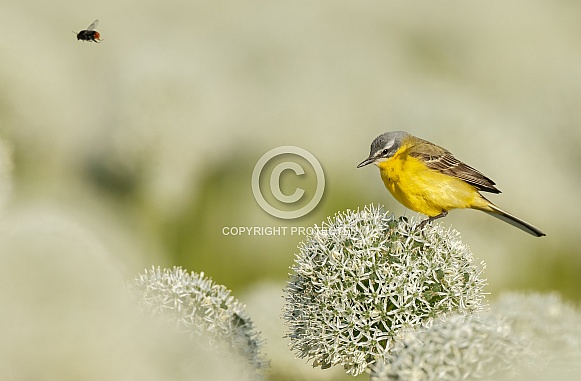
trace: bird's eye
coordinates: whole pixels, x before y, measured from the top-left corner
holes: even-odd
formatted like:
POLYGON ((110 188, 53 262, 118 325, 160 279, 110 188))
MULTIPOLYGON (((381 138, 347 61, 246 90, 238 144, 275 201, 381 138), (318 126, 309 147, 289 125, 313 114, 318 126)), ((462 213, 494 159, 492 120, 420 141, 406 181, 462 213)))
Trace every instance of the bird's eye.
POLYGON ((388 149, 384 149, 382 152, 382 156, 384 156, 388 154, 388 149))

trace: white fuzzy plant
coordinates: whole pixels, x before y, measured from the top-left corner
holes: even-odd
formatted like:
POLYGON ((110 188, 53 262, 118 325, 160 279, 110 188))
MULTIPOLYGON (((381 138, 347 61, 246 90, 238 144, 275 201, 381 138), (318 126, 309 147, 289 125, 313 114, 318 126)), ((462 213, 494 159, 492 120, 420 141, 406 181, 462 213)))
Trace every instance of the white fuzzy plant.
POLYGON ((244 305, 232 296, 226 287, 215 283, 202 273, 188 272, 180 267, 175 267, 171 269, 162 269, 158 267, 146 271, 138 276, 131 287, 136 295, 139 303, 148 309, 155 315, 174 322, 180 329, 189 334, 196 340, 207 340, 207 347, 212 350, 225 351, 240 356, 245 362, 245 379, 257 380, 263 378, 262 370, 268 366, 268 362, 264 359, 260 352, 262 341, 255 329, 252 320, 247 316, 244 305))
POLYGON ((307 358, 315 366, 325 368, 335 365, 343 365, 349 374, 358 375, 384 356, 401 337, 403 330, 430 326, 435 319, 450 314, 471 314, 482 310, 486 280, 482 278, 483 265, 475 263, 469 248, 461 242, 456 231, 436 225, 429 225, 422 229, 416 229, 417 223, 404 218, 396 219, 379 207, 369 206, 361 210, 338 213, 320 226, 300 244, 295 258, 290 281, 285 291, 286 303, 283 310, 292 349, 298 357, 307 358))
POLYGON ((377 363, 372 366, 371 381, 397 381, 404 380, 423 381, 486 380, 491 376, 522 366, 528 358, 526 353, 527 341, 523 336, 514 334, 508 322, 499 316, 486 314, 482 316, 475 314, 470 315, 453 315, 437 321, 429 327, 418 328, 407 330, 401 339, 395 342, 393 348, 377 363))
MULTIPOLYGON (((291 348, 298 357, 309 359, 314 367, 327 368, 339 364, 352 376, 368 371, 372 381, 410 381, 511 380, 516 375, 531 379, 576 380, 581 368, 581 315, 556 296, 510 294, 502 297, 488 309, 484 308, 484 264, 475 262, 471 252, 460 240, 457 231, 430 224, 418 230, 417 222, 395 217, 376 206, 368 206, 361 210, 339 213, 314 229, 299 246, 285 294, 283 315, 291 348)), ((260 353, 261 341, 244 309, 225 287, 214 283, 203 274, 191 273, 178 267, 171 269, 153 268, 138 276, 132 286, 139 301, 156 315, 165 316, 194 337, 209 339, 210 347, 226 349, 245 358, 246 379, 261 379, 267 363, 260 353)))
POLYGON ((523 294, 512 293, 503 295, 491 305, 490 311, 480 314, 447 316, 426 328, 409 330, 380 361, 372 367, 371 381, 399 381, 403 380, 424 381, 436 380, 441 381, 473 380, 500 381, 548 380, 569 381, 578 380, 581 373, 581 315, 570 305, 564 302, 556 294, 523 294))

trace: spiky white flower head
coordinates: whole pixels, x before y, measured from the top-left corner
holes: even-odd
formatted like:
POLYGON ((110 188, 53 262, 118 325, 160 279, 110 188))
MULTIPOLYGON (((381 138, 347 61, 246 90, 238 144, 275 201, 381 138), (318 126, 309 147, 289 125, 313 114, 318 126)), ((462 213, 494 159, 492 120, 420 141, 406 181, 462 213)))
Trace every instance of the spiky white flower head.
POLYGON ((397 341, 381 362, 373 366, 371 381, 412 380, 416 381, 433 380, 453 381, 468 380, 518 381, 523 380, 550 380, 569 381, 578 380, 581 373, 581 315, 570 305, 564 302, 555 294, 525 294, 510 293, 500 297, 486 313, 463 316, 451 316, 436 322, 431 327, 407 330, 402 340, 397 341))
POLYGON ((177 322, 180 328, 199 338, 208 337, 210 347, 221 350, 226 349, 247 359, 250 373, 269 366, 260 354, 261 340, 253 325, 252 321, 245 312, 245 307, 232 296, 226 287, 216 284, 202 273, 188 272, 180 267, 175 267, 171 269, 162 269, 158 267, 147 270, 136 278, 134 287, 142 302, 151 308, 154 314, 166 316, 177 322))
POLYGON ((495 315, 487 314, 481 316, 474 315, 454 315, 438 321, 428 328, 413 329, 406 332, 401 340, 396 341, 393 348, 386 355, 384 359, 373 366, 371 381, 393 381, 400 380, 421 381, 436 380, 440 381, 487 380, 494 375, 517 367, 523 363, 527 342, 524 338, 513 333, 507 321, 495 315))
POLYGON ((397 220, 380 207, 368 206, 362 210, 339 213, 314 229, 299 246, 292 269, 291 279, 285 291, 286 302, 283 312, 288 328, 291 347, 299 357, 312 360, 314 366, 325 368, 339 364, 343 365, 349 374, 360 374, 393 346, 393 341, 402 329, 430 325, 433 319, 443 314, 470 313, 482 309, 485 281, 481 276, 483 266, 475 264, 469 248, 461 242, 456 231, 437 225, 429 225, 423 229, 416 229, 417 222, 401 218, 397 220))

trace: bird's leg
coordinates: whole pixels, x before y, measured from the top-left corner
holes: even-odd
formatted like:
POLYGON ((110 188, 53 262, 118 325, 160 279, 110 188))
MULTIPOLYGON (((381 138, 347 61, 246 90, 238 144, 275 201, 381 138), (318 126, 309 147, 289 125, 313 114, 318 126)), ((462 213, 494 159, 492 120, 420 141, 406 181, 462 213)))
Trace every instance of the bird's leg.
POLYGON ((435 220, 441 218, 445 217, 448 213, 449 212, 444 210, 439 214, 435 216, 431 217, 430 217, 420 222, 417 227, 419 229, 423 228, 427 223, 430 223, 435 220))

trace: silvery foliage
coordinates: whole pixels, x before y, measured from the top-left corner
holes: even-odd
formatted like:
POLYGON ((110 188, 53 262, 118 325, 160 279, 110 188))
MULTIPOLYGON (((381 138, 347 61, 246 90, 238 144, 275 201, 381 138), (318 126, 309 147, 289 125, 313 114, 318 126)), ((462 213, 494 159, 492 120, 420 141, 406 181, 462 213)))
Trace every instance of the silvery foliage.
POLYGON ((463 316, 449 316, 427 328, 413 329, 406 332, 402 340, 397 341, 389 353, 373 367, 371 381, 388 381, 401 380, 424 381, 435 380, 442 381, 477 380, 498 381, 543 380, 547 379, 572 381, 578 380, 581 373, 581 314, 555 294, 525 294, 511 293, 501 296, 486 313, 463 316))
POLYGON ((370 381, 395 381, 399 380, 422 381, 481 380, 517 367, 517 363, 522 362, 526 359, 527 340, 522 336, 514 334, 508 322, 504 319, 492 314, 450 316, 436 322, 432 326, 421 329, 412 329, 404 333, 402 340, 398 340, 382 361, 374 365, 370 381))
POLYGON ((392 348, 404 328, 428 327, 434 319, 446 314, 466 314, 481 310, 484 297, 483 288, 486 282, 481 276, 483 265, 476 265, 468 247, 461 242, 456 231, 432 224, 417 230, 417 220, 397 219, 380 208, 372 205, 361 210, 338 213, 319 226, 299 244, 299 251, 296 255, 289 283, 285 290, 286 303, 282 311, 287 325, 291 348, 299 357, 309 359, 313 365, 323 368, 341 364, 349 374, 360 374, 392 348))
POLYGON ((147 270, 136 278, 133 288, 142 304, 150 308, 153 314, 164 317, 176 322, 179 328, 199 339, 207 338, 209 347, 216 350, 227 350, 248 360, 248 370, 261 379, 261 374, 255 371, 268 367, 268 363, 263 358, 260 353, 262 342, 242 304, 232 296, 226 287, 216 284, 202 273, 188 272, 180 267, 175 267, 171 269, 162 269, 158 267, 147 270))

